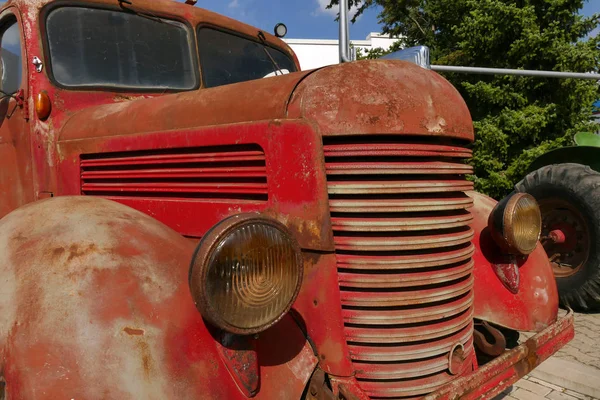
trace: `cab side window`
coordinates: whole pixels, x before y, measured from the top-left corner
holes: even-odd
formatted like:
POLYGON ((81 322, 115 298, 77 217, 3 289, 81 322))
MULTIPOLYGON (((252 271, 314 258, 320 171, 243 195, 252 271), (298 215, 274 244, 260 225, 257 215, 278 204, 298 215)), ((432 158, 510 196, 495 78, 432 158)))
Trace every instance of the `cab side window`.
POLYGON ((12 94, 18 91, 21 87, 22 73, 21 42, 19 27, 15 19, 7 21, 1 28, 0 45, 0 55, 1 83, 0 90, 6 94, 12 94))

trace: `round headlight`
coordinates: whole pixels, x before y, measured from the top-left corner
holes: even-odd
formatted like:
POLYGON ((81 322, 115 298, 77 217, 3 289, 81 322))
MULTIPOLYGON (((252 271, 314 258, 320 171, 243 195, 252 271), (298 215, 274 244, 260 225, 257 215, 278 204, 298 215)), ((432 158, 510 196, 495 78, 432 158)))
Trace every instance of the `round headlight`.
POLYGON ((203 237, 192 260, 190 275, 190 284, 191 292, 197 307, 203 317, 221 329, 237 334, 253 334, 263 331, 277 322, 289 311, 299 292, 303 275, 302 257, 298 243, 288 231, 286 227, 278 222, 255 214, 246 214, 232 217, 223 221, 217 225, 203 237))
POLYGON ((489 223, 494 239, 502 248, 511 253, 516 254, 528 255, 534 251, 540 238, 542 222, 540 209, 536 201, 531 195, 524 193, 517 193, 501 200, 496 206, 491 214, 489 223))

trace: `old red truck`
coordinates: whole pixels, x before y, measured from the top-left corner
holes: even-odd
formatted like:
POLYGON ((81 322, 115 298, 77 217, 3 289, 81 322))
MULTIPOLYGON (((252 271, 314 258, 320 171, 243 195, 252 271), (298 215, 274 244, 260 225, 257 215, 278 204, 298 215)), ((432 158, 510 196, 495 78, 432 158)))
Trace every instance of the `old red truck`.
POLYGON ((516 194, 498 202, 472 191, 469 144, 474 140, 470 113, 456 90, 438 74, 405 62, 384 60, 347 63, 310 71, 300 71, 295 55, 285 43, 270 34, 188 4, 162 0, 8 0, 0 10, 2 66, 0 132, 0 397, 6 399, 293 399, 490 398, 520 378, 573 337, 573 318, 570 312, 558 319, 557 291, 547 257, 539 243, 539 208, 528 194, 516 194), (517 330, 536 333, 519 345, 517 330))

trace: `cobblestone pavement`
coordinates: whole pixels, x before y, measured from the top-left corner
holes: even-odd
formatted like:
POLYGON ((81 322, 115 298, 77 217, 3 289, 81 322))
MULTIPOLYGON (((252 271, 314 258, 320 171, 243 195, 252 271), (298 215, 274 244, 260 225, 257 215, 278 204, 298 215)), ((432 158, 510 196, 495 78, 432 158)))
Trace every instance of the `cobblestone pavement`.
POLYGON ((600 378, 600 313, 592 314, 578 314, 575 315, 575 322, 576 334, 574 339, 566 346, 557 352, 556 357, 582 363, 599 369, 599 380, 600 378))
MULTIPOLYGON (((575 338, 552 357, 556 359, 579 363, 598 370, 598 381, 600 381, 600 313, 595 314, 575 314, 575 338)), ((572 390, 577 388, 576 383, 569 388, 551 383, 531 376, 527 376, 505 390, 501 395, 497 396, 494 400, 541 400, 545 399, 560 400, 600 400, 598 397, 591 397, 572 390)))
POLYGON ((546 399, 559 400, 597 400, 597 399, 579 393, 550 383, 536 378, 527 376, 505 390, 501 395, 497 396, 494 400, 515 400, 542 400, 546 399))

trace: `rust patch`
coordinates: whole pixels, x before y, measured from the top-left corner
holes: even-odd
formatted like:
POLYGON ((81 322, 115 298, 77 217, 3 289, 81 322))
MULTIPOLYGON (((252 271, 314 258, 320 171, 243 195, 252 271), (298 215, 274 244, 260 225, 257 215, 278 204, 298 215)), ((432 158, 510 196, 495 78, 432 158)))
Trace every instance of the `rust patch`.
POLYGON ((139 336, 143 336, 145 332, 145 331, 141 329, 138 329, 126 327, 122 330, 129 335, 139 336))
POLYGON ((145 378, 148 380, 150 379, 150 375, 154 367, 154 362, 151 355, 149 346, 145 341, 140 341, 138 344, 141 354, 142 367, 143 369, 145 378))
POLYGON ((68 262, 73 260, 73 259, 82 257, 92 253, 98 250, 97 246, 93 243, 92 243, 84 247, 78 244, 74 244, 70 245, 68 250, 69 254, 67 260, 68 262))
POLYGON ((57 258, 61 256, 65 253, 65 249, 62 247, 57 247, 52 250, 52 254, 51 252, 53 258, 57 258))

